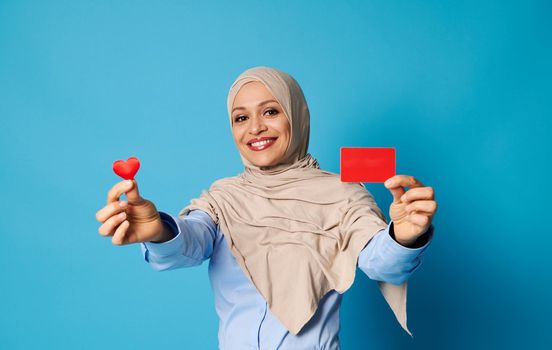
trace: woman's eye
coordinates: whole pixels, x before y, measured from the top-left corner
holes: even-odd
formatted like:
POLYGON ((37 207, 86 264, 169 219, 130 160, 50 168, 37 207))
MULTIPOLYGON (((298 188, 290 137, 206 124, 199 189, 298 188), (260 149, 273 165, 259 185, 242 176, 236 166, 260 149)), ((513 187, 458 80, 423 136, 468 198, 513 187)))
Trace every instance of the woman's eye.
MULTIPOLYGON (((263 113, 266 115, 267 113, 269 116, 273 116, 278 114, 279 113, 278 110, 272 108, 267 110, 263 113)), ((241 115, 234 117, 234 122, 239 123, 247 119, 247 116, 241 115)))

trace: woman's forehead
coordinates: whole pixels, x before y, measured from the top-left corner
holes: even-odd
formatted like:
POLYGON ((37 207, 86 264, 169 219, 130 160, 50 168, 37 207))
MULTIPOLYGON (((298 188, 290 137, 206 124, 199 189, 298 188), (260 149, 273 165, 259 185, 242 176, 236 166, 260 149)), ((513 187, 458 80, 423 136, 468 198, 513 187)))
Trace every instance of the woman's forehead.
POLYGON ((262 101, 270 100, 271 99, 277 101, 277 100, 262 82, 258 81, 250 81, 241 86, 235 97, 233 102, 233 106, 239 106, 251 104, 255 104, 255 102, 262 101))

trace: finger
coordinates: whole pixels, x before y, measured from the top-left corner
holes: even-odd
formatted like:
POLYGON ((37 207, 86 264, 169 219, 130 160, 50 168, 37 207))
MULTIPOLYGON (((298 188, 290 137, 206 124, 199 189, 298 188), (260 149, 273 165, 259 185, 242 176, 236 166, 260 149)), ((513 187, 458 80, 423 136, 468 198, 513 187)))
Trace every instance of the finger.
POLYGON ((393 197, 393 202, 396 203, 400 202, 401 201, 400 198, 404 195, 405 191, 403 187, 397 187, 395 188, 389 188, 389 190, 391 193, 393 197))
POLYGON ((126 180, 119 182, 112 187, 108 192, 107 199, 107 204, 114 202, 119 200, 119 197, 124 193, 129 190, 133 187, 133 183, 132 180, 126 180))
POLYGON ((96 213, 96 218, 98 221, 103 223, 112 216, 117 214, 126 209, 128 205, 127 202, 123 201, 118 201, 110 203, 96 213))
POLYGON ((419 200, 433 200, 434 198, 434 191, 432 187, 417 187, 409 190, 404 193, 400 198, 402 202, 411 202, 419 200))
POLYGON ((422 186, 421 182, 412 176, 406 175, 395 175, 384 182, 385 187, 389 189, 393 197, 393 202, 396 203, 401 202, 401 198, 404 194, 406 190, 402 187, 417 187, 422 186))
POLYGON ((112 243, 115 245, 120 245, 124 244, 125 236, 130 224, 128 220, 124 220, 118 227, 115 232, 112 239, 112 243))
POLYGON ((408 175, 396 175, 386 180, 384 184, 388 189, 395 188, 400 186, 413 188, 414 187, 422 187, 423 185, 419 180, 412 176, 408 175))
POLYGON ((414 213, 408 215, 407 220, 412 223, 418 226, 422 227, 426 227, 429 223, 430 220, 428 216, 420 214, 414 213))
POLYGON ((436 212, 437 208, 437 204, 435 201, 431 200, 417 200, 412 202, 405 206, 405 210, 409 213, 414 212, 418 212, 418 213, 422 212, 425 215, 432 215, 436 212))
POLYGON ((99 234, 103 236, 110 236, 114 234, 115 229, 120 223, 126 219, 126 214, 124 211, 114 216, 112 216, 103 223, 98 230, 99 234))

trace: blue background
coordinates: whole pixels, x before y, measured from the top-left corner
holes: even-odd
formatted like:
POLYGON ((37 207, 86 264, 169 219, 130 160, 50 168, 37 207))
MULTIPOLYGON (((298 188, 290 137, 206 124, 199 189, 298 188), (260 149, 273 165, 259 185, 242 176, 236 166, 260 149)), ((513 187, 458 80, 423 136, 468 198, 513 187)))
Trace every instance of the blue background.
MULTIPOLYGON (((0 347, 7 349, 30 348, 113 349, 216 348, 218 321, 207 274, 208 261, 198 267, 158 273, 144 262, 137 245, 118 247, 99 235, 95 212, 104 206, 108 189, 120 180, 111 170, 112 161, 134 155, 143 161, 137 178, 142 195, 174 215, 218 178, 235 175, 244 169, 231 137, 225 106, 227 90, 237 75, 253 65, 275 66, 292 74, 303 87, 311 112, 311 152, 325 169, 339 173, 339 146, 396 146, 399 173, 412 175, 435 188, 439 209, 435 220, 436 236, 420 268, 410 280, 408 318, 414 340, 401 329, 374 283, 357 269, 357 279, 343 299, 341 339, 343 349, 390 349, 544 348, 551 343, 551 234, 547 194, 551 155, 552 5, 546 1, 312 1, 249 1, 218 3, 207 1, 0 1, 0 230, 1 234, 0 347)), ((392 195, 380 184, 367 185, 386 214, 392 195)))

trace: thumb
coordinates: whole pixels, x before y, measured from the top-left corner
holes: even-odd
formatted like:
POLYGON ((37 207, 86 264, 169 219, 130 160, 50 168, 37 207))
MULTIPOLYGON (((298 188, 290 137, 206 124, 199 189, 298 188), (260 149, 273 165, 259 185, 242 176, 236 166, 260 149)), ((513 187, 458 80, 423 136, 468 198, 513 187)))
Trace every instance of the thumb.
POLYGON ((138 186, 136 180, 132 179, 133 180, 127 180, 130 181, 131 185, 127 185, 128 187, 126 188, 128 188, 125 192, 127 199, 130 204, 134 204, 142 201, 142 199, 139 193, 138 186))
POLYGON ((394 203, 398 203, 402 201, 400 199, 405 192, 404 188, 402 186, 390 187, 386 186, 389 190, 391 193, 393 197, 393 201, 394 203))

